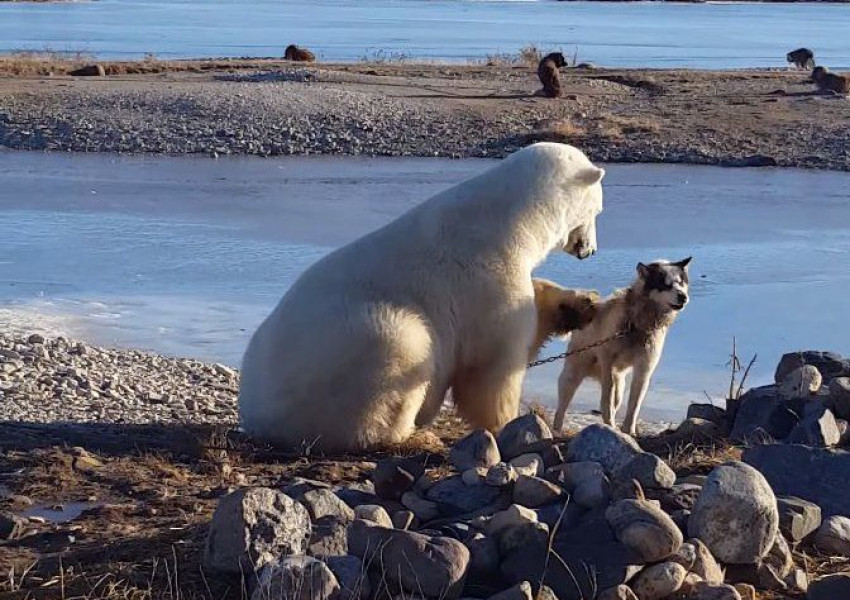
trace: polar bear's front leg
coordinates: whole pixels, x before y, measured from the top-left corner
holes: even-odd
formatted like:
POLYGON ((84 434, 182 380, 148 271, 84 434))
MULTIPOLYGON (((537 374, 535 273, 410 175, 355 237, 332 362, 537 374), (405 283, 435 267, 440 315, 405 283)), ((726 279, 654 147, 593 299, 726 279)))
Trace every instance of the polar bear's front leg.
POLYGON ((453 400, 460 415, 473 427, 497 431, 518 415, 521 392, 526 366, 524 355, 520 355, 519 360, 501 362, 490 367, 484 366, 458 374, 452 389, 453 400))

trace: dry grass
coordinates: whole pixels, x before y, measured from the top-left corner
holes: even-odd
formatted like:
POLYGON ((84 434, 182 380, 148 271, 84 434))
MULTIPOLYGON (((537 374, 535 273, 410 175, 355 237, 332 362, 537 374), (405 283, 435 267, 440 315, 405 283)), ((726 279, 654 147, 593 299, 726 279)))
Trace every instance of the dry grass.
POLYGON ((543 56, 543 52, 535 45, 531 44, 520 49, 515 53, 499 53, 487 55, 483 61, 485 65, 492 66, 526 66, 536 68, 543 56))

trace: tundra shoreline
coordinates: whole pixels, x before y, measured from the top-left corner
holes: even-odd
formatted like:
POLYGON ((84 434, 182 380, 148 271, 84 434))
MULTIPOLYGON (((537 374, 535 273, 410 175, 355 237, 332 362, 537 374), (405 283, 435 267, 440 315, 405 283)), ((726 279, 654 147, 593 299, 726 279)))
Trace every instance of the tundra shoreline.
POLYGON ((0 58, 0 149, 94 152, 273 156, 310 154, 439 157, 502 157, 529 143, 541 140, 563 141, 581 147, 594 161, 697 164, 731 166, 772 166, 850 170, 850 129, 846 128, 848 99, 816 94, 806 72, 788 70, 711 71, 579 68, 562 71, 563 97, 553 100, 535 95, 540 86, 533 66, 516 64, 468 65, 399 63, 299 64, 269 59, 104 63, 106 77, 72 77, 65 74, 76 65, 63 62, 30 63, 0 58))

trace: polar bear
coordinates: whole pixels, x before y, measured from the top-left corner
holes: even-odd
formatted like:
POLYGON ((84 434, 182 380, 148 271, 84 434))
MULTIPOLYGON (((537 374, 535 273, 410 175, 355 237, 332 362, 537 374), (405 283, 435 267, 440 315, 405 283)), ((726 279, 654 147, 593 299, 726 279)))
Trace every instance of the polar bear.
POLYGON ((515 153, 487 172, 437 194, 383 227, 323 257, 302 274, 252 336, 243 358, 239 411, 242 427, 253 438, 288 448, 306 444, 326 452, 354 450, 402 442, 418 427, 434 421, 450 389, 457 409, 471 426, 496 431, 517 415, 528 354, 536 332, 536 314, 531 272, 556 248, 584 260, 596 251, 596 218, 602 210, 601 181, 605 173, 576 148, 556 143, 537 143, 515 153))
POLYGON ((529 361, 534 360, 543 346, 554 337, 563 337, 590 324, 596 316, 601 297, 598 291, 567 289, 546 279, 536 278, 532 280, 537 321, 536 332, 528 356, 529 361))

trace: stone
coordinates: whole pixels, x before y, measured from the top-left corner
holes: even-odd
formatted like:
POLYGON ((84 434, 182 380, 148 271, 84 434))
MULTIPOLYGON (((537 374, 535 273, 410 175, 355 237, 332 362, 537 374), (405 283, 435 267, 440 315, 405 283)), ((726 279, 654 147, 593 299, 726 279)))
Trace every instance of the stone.
POLYGON ((850 479, 850 453, 842 450, 811 448, 802 445, 774 444, 747 448, 743 454, 743 460, 760 471, 777 494, 795 496, 814 503, 820 507, 824 518, 835 514, 850 515, 850 494, 847 494, 847 483, 850 479))
POLYGON ((670 558, 671 561, 680 563, 690 573, 696 574, 700 579, 712 584, 718 584, 723 582, 724 576, 723 570, 702 541, 696 538, 691 538, 682 544, 678 550, 670 558))
POLYGON ((770 567, 779 579, 784 579, 789 575, 794 566, 793 556, 790 547, 782 534, 778 532, 774 543, 768 553, 763 559, 762 564, 770 567))
POLYGON ((830 381, 828 386, 829 396, 828 405, 838 417, 844 420, 850 420, 850 377, 836 377, 830 381))
POLYGON ((412 532, 379 527, 362 520, 356 520, 349 525, 349 552, 368 565, 380 565, 382 579, 403 591, 418 593, 426 597, 453 600, 459 597, 470 560, 470 553, 466 546, 457 540, 439 536, 428 536, 412 532))
POLYGON ((696 537, 704 542, 715 558, 724 563, 754 563, 766 555, 774 543, 778 528, 778 513, 776 499, 767 481, 757 470, 742 462, 729 462, 715 468, 710 474, 692 510, 688 526, 690 537, 696 537))
POLYGON ((589 461, 562 464, 547 471, 547 477, 552 481, 560 483, 571 494, 571 498, 583 507, 590 508, 607 504, 611 497, 611 484, 602 467, 599 463, 589 461))
POLYGON ((529 413, 510 422, 500 431, 497 437, 498 446, 503 460, 509 460, 529 451, 529 446, 536 444, 544 440, 550 440, 554 437, 547 423, 539 416, 533 413, 529 413))
POLYGON ((502 462, 494 465, 488 470, 485 479, 485 484, 489 486, 498 487, 504 487, 516 481, 517 477, 517 473, 513 466, 507 463, 502 462))
POLYGON ((411 458, 390 457, 379 461, 373 474, 373 481, 375 488, 375 493, 381 498, 392 500, 400 500, 403 494, 411 489, 415 482, 424 474, 424 467, 421 461, 411 458))
POLYGON ((679 444, 692 443, 701 443, 710 442, 725 436, 727 428, 723 427, 712 421, 692 417, 685 420, 671 433, 666 435, 664 439, 668 446, 679 444))
POLYGON ((544 584, 540 586, 540 588, 534 600, 559 600, 553 589, 544 584))
POLYGON ((662 600, 675 593, 681 586, 688 572, 680 564, 673 562, 665 562, 647 567, 637 575, 631 586, 640 600, 662 600))
POLYGON ((850 362, 836 353, 816 351, 798 351, 783 355, 777 366, 774 377, 775 383, 781 383, 792 371, 805 365, 813 365, 827 381, 835 377, 850 375, 850 362))
POLYGON ((670 517, 662 511, 646 501, 634 500, 621 500, 608 508, 605 514, 606 520, 616 536, 617 540, 633 551, 638 560, 642 564, 664 560, 677 551, 683 542, 682 533, 670 517))
POLYGON ((263 566, 257 578, 256 586, 250 600, 330 600, 339 596, 340 586, 330 568, 320 560, 306 556, 287 556, 263 566))
POLYGON ((809 411, 790 433, 785 442, 793 444, 802 444, 814 447, 831 447, 837 445, 842 437, 833 413, 828 409, 822 406, 815 410, 809 411))
POLYGON ((535 600, 530 582, 523 581, 511 587, 490 597, 490 600, 535 600))
POLYGON ((534 509, 538 521, 547 524, 551 530, 557 529, 568 529, 577 525, 586 513, 586 509, 575 502, 569 500, 559 503, 551 504, 534 509))
POLYGON ((726 410, 721 407, 708 403, 691 403, 688 407, 686 418, 696 418, 710 421, 725 427, 728 423, 726 410))
POLYGON ((814 365, 804 365, 795 369, 786 375, 784 379, 778 384, 778 391, 781 396, 788 399, 801 398, 805 398, 817 393, 821 386, 823 381, 822 375, 814 365))
POLYGON ((677 510, 691 510, 702 490, 702 486, 693 484, 683 483, 677 483, 669 490, 655 490, 651 489, 647 490, 647 497, 658 500, 663 510, 670 512, 677 510))
POLYGON ((486 476, 488 469, 481 467, 466 469, 461 475, 462 482, 469 486, 484 485, 486 482, 486 476))
POLYGON ((850 557, 850 518, 838 515, 834 515, 825 519, 815 534, 813 539, 814 543, 818 548, 835 555, 846 557, 850 557))
POLYGON ((508 527, 530 523, 538 523, 537 513, 527 507, 516 504, 513 504, 506 509, 498 512, 493 515, 485 527, 489 535, 496 535, 503 529, 508 527))
POLYGON ((404 506, 412 512, 418 520, 424 523, 440 517, 440 507, 437 503, 420 497, 415 492, 407 492, 402 496, 401 501, 404 506))
POLYGON ((741 600, 741 597, 736 588, 731 585, 720 583, 698 582, 692 588, 687 600, 741 600))
POLYGON ((809 600, 847 600, 850 596, 850 573, 840 573, 823 576, 813 581, 809 584, 806 598, 809 600))
POLYGON ((354 511, 332 491, 328 489, 319 489, 306 492, 298 499, 307 510, 310 515, 311 519, 316 520, 326 516, 334 516, 345 521, 350 521, 354 519, 354 511))
POLYGON ((479 533, 475 533, 466 540, 465 544, 468 549, 470 554, 469 573, 473 578, 486 581, 491 581, 498 576, 500 559, 498 545, 492 537, 479 533))
POLYGON ((809 582, 809 577, 805 570, 798 568, 794 568, 786 577, 784 581, 791 591, 804 593, 808 590, 809 582))
POLYGON ((339 556, 323 557, 322 559, 335 577, 340 587, 340 593, 339 600, 368 600, 372 594, 369 578, 362 562, 359 558, 348 555, 346 556, 339 556))
POLYGON ((671 518, 683 534, 684 537, 688 535, 687 529, 687 525, 690 517, 691 511, 689 510, 677 510, 669 513, 670 518, 671 518))
POLYGON ((740 443, 770 439, 781 440, 788 436, 799 420, 802 407, 800 402, 781 399, 774 385, 749 389, 737 402, 734 423, 729 437, 735 442, 740 443))
POLYGON ((348 525, 351 521, 332 515, 327 515, 313 522, 308 549, 308 553, 313 556, 343 556, 348 554, 348 525))
POLYGON ((509 460, 509 464, 514 467, 518 475, 537 476, 542 476, 544 468, 542 457, 538 454, 532 453, 526 453, 509 460))
POLYGON ((385 509, 379 505, 359 505, 354 510, 354 514, 356 518, 368 520, 376 524, 384 527, 393 528, 394 526, 392 519, 385 509))
POLYGON ((310 516, 305 508, 282 492, 268 488, 244 488, 228 494, 221 499, 214 513, 205 545, 204 564, 209 570, 235 574, 249 573, 282 556, 302 554, 306 551, 311 528, 310 516))
POLYGON ((488 468, 502 460, 495 438, 488 430, 480 429, 474 431, 454 444, 449 454, 449 461, 459 472, 478 467, 488 468))
POLYGON ((816 531, 822 522, 821 510, 819 506, 811 502, 792 496, 777 496, 777 503, 779 518, 779 526, 781 533, 795 545, 816 531))
POLYGON ((622 585, 615 586, 602 591, 597 595, 596 600, 640 600, 631 589, 627 585, 621 584, 622 585))
POLYGON ((651 488, 669 489, 674 485, 676 478, 675 472, 662 460, 654 454, 642 452, 613 472, 612 477, 616 480, 637 480, 644 490, 651 488))
POLYGON ((407 509, 394 512, 392 516, 392 521, 394 528, 405 530, 412 528, 416 519, 415 513, 407 509))
POLYGON ((517 479, 514 485, 513 494, 513 502, 520 505, 533 508, 557 502, 566 495, 563 489, 556 485, 542 478, 521 475, 517 479))
POLYGON ((493 503, 500 495, 500 489, 489 486, 469 486, 465 484, 460 476, 453 476, 437 482, 428 490, 426 496, 427 500, 437 503, 442 514, 449 516, 459 515, 481 509, 493 503))
POLYGON ((549 527, 543 523, 536 522, 532 523, 526 523, 503 528, 494 536, 497 543, 500 556, 508 556, 516 551, 520 551, 524 548, 533 546, 536 544, 546 544, 549 538, 549 527))
POLYGON ((601 424, 594 424, 585 428, 571 440, 568 449, 567 457, 570 462, 579 462, 590 461, 600 463, 607 473, 612 473, 624 465, 642 451, 633 438, 609 426, 601 424))

